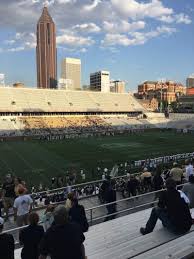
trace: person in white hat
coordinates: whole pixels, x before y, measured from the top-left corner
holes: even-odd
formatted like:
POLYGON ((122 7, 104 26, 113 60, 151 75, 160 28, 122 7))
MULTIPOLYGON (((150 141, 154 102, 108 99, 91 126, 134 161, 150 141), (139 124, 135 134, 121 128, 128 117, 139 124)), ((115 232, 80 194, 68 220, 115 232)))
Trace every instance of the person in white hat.
POLYGON ((15 250, 14 240, 13 236, 11 234, 3 233, 4 221, 4 219, 0 217, 0 258, 5 259, 14 259, 14 248, 15 250))

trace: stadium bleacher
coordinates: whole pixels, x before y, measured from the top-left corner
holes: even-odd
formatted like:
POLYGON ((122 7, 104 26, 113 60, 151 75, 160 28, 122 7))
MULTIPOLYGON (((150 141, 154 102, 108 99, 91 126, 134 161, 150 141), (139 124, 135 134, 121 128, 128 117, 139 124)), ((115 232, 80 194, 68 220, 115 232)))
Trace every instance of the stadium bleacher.
POLYGON ((0 105, 0 112, 42 112, 88 112, 92 111, 97 112, 132 112, 145 110, 143 108, 136 100, 131 94, 124 94, 104 93, 81 91, 75 91, 53 90, 22 88, 0 88, 0 96, 1 100, 0 105))
MULTIPOLYGON (((192 258, 194 251, 194 227, 192 227, 189 233, 183 236, 179 236, 171 233, 162 227, 162 223, 158 222, 154 231, 148 235, 142 236, 139 231, 139 228, 145 224, 151 210, 149 209, 143 211, 137 212, 130 215, 124 216, 111 221, 106 222, 90 227, 89 231, 85 233, 86 239, 84 243, 88 259, 97 259, 101 258, 106 259, 127 259, 131 258, 142 259, 158 259, 175 258, 173 259, 192 258)), ((15 259, 20 259, 21 250, 19 249, 15 251, 15 259)))

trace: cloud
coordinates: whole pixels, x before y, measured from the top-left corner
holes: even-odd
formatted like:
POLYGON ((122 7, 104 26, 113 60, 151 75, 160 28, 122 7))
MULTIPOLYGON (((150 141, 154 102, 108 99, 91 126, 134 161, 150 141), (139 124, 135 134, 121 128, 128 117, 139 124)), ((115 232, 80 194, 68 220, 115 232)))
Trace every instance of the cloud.
POLYGON ((176 23, 180 24, 178 23, 191 24, 192 22, 192 21, 189 16, 182 13, 175 15, 175 16, 176 23))
POLYGON ((144 44, 149 40, 153 38, 155 38, 161 35, 171 35, 171 34, 176 32, 176 29, 174 28, 163 26, 161 27, 157 27, 156 30, 154 30, 147 32, 134 32, 130 33, 130 35, 121 34, 117 33, 118 34, 112 34, 110 33, 106 34, 105 39, 101 42, 103 46, 114 46, 118 45, 123 46, 129 46, 140 45, 144 44))
POLYGON ((85 23, 83 24, 78 24, 72 27, 72 29, 78 31, 78 32, 89 33, 97 33, 101 31, 101 28, 94 23, 85 23))
POLYGON ((90 37, 86 37, 80 36, 68 31, 64 31, 62 32, 64 33, 59 36, 57 36, 57 44, 62 45, 77 46, 89 46, 94 44, 94 40, 90 37))
POLYGON ((179 14, 178 14, 170 16, 163 16, 159 18, 159 20, 165 23, 170 23, 183 24, 187 24, 187 25, 192 23, 192 21, 189 16, 182 13, 181 13, 179 14))
POLYGON ((19 46, 21 47, 11 48, 7 49, 8 52, 17 52, 22 51, 26 48, 23 46, 19 46))
POLYGON ((182 24, 188 25, 192 22, 190 17, 185 13, 182 12, 178 13, 172 8, 167 7, 161 0, 148 0, 144 1, 136 0, 1 0, 0 17, 0 27, 9 32, 16 31, 16 34, 3 39, 0 44, 0 49, 12 49, 16 51, 20 49, 29 50, 36 47, 36 25, 41 13, 42 8, 46 1, 49 6, 49 11, 56 24, 57 32, 57 38, 58 46, 68 47, 70 49, 83 49, 99 42, 114 42, 114 37, 119 39, 118 45, 128 46, 137 44, 135 42, 146 42, 148 37, 147 30, 151 27, 153 28, 150 33, 156 34, 157 28, 169 24, 176 29, 182 24), (135 38, 138 34, 141 39, 135 38), (141 35, 147 35, 146 39, 141 35))
POLYGON ((104 30, 108 32, 121 33, 143 29, 145 28, 145 23, 144 21, 140 21, 129 23, 129 22, 125 20, 121 20, 118 22, 113 22, 105 21, 103 22, 103 26, 104 30))
POLYGON ((124 17, 129 17, 133 19, 140 19, 146 17, 155 18, 160 17, 165 15, 169 15, 173 14, 173 9, 165 7, 164 6, 161 1, 157 0, 151 0, 150 2, 146 3, 139 3, 138 1, 134 0, 111 0, 111 2, 116 11, 118 11, 120 14, 126 16, 124 17))
POLYGON ((97 7, 101 2, 101 0, 94 0, 92 4, 85 5, 83 6, 83 10, 88 11, 88 12, 91 11, 97 7))

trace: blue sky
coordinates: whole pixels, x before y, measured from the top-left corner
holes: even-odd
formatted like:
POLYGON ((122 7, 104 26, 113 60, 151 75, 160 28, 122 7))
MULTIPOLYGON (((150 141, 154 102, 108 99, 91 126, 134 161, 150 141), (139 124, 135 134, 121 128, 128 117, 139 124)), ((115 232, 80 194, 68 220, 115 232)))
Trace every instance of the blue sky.
POLYGON ((185 84, 186 77, 194 72, 194 0, 188 0, 75 0, 0 0, 0 73, 5 73, 5 79, 7 84, 11 84, 17 81, 23 82, 29 86, 36 87, 36 65, 35 54, 36 38, 35 34, 37 21, 42 11, 42 7, 47 4, 50 12, 56 24, 57 30, 58 58, 58 77, 60 77, 60 63, 63 57, 74 57, 81 58, 82 62, 82 84, 89 84, 89 73, 98 70, 109 70, 111 73, 111 78, 124 80, 127 82, 129 90, 134 91, 139 83, 145 80, 171 79, 185 84))

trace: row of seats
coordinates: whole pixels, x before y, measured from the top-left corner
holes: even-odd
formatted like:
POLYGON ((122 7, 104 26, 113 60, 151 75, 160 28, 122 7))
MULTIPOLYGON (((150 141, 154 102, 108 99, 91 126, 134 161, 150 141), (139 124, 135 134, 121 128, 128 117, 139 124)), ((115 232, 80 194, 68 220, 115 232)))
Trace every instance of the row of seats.
POLYGON ((0 112, 33 112, 37 111, 44 112, 88 112, 92 111, 117 112, 127 112, 140 111, 144 110, 143 108, 132 95, 128 93, 126 94, 104 93, 99 92, 77 91, 72 91, 45 89, 21 88, 5 88, 0 88, 0 112))
MULTIPOLYGON (((147 235, 143 236, 139 233, 139 227, 144 226, 150 214, 150 209, 148 209, 118 218, 114 220, 95 225, 90 227, 89 231, 85 233, 86 239, 84 243, 88 259, 97 259, 101 258, 106 259, 128 259, 132 258, 139 259, 165 259, 169 258, 173 259, 192 258, 187 256, 193 254, 194 250, 194 227, 192 227, 190 232, 183 236, 178 236, 167 231, 160 222, 158 222, 153 232, 147 235)), ((19 259, 21 251, 19 248, 15 254, 15 259, 19 259)))

